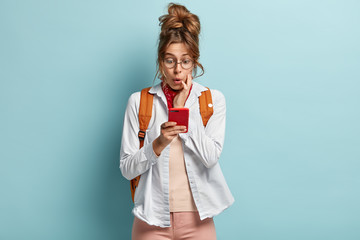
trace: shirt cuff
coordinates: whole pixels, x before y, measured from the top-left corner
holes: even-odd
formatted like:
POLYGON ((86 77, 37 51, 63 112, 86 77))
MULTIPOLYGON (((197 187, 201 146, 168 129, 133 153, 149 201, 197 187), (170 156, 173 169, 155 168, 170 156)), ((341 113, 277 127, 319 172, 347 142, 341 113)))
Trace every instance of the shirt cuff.
POLYGON ((153 149, 152 143, 145 145, 144 148, 144 154, 147 160, 148 159, 150 161, 151 165, 155 164, 160 156, 161 156, 161 153, 158 157, 155 153, 153 149))

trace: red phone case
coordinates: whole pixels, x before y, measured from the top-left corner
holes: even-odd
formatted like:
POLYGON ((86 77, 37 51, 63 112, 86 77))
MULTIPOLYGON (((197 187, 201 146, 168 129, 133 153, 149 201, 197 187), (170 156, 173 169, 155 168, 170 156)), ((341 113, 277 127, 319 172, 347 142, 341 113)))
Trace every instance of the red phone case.
POLYGON ((170 108, 168 114, 168 121, 172 121, 177 122, 177 125, 186 126, 186 132, 188 132, 188 127, 189 113, 189 109, 187 108, 170 108))

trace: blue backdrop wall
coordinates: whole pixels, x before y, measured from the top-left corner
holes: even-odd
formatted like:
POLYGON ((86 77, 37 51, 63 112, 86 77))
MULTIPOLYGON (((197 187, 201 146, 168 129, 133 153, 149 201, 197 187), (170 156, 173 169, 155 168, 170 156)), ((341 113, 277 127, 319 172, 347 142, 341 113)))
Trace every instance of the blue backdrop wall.
MULTIPOLYGON (((235 198, 235 204, 215 218, 218 239, 274 240, 297 239, 315 240, 360 239, 360 178, 359 75, 360 57, 360 1, 342 0, 320 1, 288 1, 244 0, 240 1, 179 1, 200 17, 202 28, 200 39, 201 62, 205 68, 205 74, 197 80, 204 85, 222 91, 227 99, 227 122, 226 139, 220 163, 229 186, 235 198)), ((0 239, 72 239, 130 239, 133 216, 129 182, 120 174, 119 157, 124 112, 127 100, 131 93, 151 85, 154 77, 157 42, 159 32, 158 17, 166 13, 167 1, 82 1, 66 0, 52 1, 38 0, 26 1, 0 0, 0 9, 0 239)))

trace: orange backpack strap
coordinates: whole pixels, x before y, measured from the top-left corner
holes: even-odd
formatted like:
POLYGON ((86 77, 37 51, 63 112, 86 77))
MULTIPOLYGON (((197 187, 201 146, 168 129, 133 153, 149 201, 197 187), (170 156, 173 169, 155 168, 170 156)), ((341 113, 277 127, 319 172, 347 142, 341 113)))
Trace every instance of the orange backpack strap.
MULTIPOLYGON (((139 125, 140 131, 139 129, 138 135, 140 143, 140 148, 142 148, 144 144, 145 135, 152 115, 153 98, 152 94, 147 91, 149 91, 151 87, 146 88, 142 89, 140 98, 139 115, 139 125)), ((130 186, 131 190, 132 200, 134 203, 134 198, 136 187, 138 186, 141 174, 130 181, 130 186)))
POLYGON ((204 127, 205 126, 206 126, 208 121, 212 115, 213 113, 213 104, 212 99, 211 92, 209 88, 207 88, 207 90, 202 92, 200 97, 199 98, 200 113, 202 117, 204 127))

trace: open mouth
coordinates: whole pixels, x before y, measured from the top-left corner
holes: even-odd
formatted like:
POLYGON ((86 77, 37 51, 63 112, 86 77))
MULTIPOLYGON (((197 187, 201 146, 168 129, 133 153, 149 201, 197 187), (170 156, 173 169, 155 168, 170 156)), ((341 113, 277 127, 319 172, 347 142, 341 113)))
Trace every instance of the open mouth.
POLYGON ((181 82, 181 79, 173 79, 174 83, 177 84, 181 84, 182 80, 181 82))

